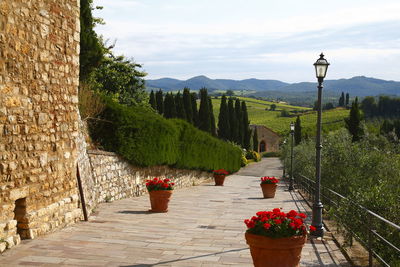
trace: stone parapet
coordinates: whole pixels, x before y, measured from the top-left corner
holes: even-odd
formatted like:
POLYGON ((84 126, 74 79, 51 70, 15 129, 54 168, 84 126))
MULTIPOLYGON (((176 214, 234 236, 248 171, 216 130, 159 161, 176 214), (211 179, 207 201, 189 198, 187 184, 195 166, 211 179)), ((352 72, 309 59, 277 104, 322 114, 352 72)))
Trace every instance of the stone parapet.
MULTIPOLYGON (((124 198, 143 195, 147 192, 145 185, 147 179, 151 179, 155 177, 164 178, 168 178, 175 182, 175 188, 186 187, 199 184, 212 179, 212 174, 206 172, 194 170, 183 170, 171 168, 167 166, 156 166, 143 168, 133 166, 115 153, 96 150, 89 150, 88 154, 91 162, 94 184, 90 194, 97 194, 97 203, 106 202, 124 198)), ((90 198, 92 196, 84 196, 90 198)))

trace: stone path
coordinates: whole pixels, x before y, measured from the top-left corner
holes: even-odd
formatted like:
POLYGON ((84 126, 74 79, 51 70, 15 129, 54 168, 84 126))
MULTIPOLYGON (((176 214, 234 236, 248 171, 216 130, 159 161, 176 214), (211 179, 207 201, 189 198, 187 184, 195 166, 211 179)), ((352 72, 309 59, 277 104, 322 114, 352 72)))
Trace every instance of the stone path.
MULTIPOLYGON (((282 172, 279 159, 263 159, 262 162, 252 164, 234 175, 228 176, 223 187, 218 187, 208 184, 177 190, 173 194, 168 213, 148 213, 149 203, 148 196, 127 199, 99 205, 97 216, 92 216, 89 222, 81 222, 73 226, 34 240, 26 240, 20 245, 0 255, 0 266, 125 266, 138 267, 161 266, 210 267, 215 266, 253 266, 249 250, 244 239, 245 226, 243 220, 252 217, 258 210, 268 210, 280 206, 285 212, 294 209, 309 213, 297 194, 284 191, 287 185, 281 184, 274 199, 263 199, 259 183, 259 177, 267 175, 280 176, 282 172)), ((301 262, 301 266, 315 267, 320 266, 347 266, 346 260, 331 240, 309 240, 303 249, 301 262)))

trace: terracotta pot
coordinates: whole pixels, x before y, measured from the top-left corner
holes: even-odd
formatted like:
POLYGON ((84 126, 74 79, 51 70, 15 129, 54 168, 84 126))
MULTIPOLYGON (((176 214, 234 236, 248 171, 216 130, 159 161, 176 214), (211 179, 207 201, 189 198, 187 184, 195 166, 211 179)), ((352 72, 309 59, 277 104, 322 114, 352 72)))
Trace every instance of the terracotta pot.
POLYGON ((151 209, 148 211, 155 212, 167 212, 168 210, 168 205, 170 198, 172 194, 172 190, 156 190, 154 191, 150 191, 149 194, 151 205, 151 209))
POLYGON ((222 175, 214 174, 215 186, 223 186, 224 182, 226 176, 224 175, 222 175))
POLYGON ((264 198, 273 198, 275 197, 276 187, 277 189, 277 184, 260 184, 260 186, 261 186, 264 198))
POLYGON ((285 238, 277 238, 275 239, 263 236, 245 233, 246 242, 250 247, 250 251, 252 256, 254 267, 299 267, 301 252, 306 240, 306 235, 300 236, 296 236, 285 238))

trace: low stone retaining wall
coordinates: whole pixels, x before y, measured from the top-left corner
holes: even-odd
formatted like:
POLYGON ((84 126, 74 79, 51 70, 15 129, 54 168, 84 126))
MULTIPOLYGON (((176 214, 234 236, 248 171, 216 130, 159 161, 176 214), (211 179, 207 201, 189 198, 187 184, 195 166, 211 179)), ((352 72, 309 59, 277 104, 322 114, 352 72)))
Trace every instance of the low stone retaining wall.
POLYGON ((212 179, 212 174, 206 172, 194 170, 186 170, 174 169, 167 166, 156 166, 143 168, 133 166, 115 153, 96 150, 89 150, 88 153, 92 170, 92 174, 94 183, 94 187, 87 191, 90 195, 84 197, 91 199, 95 196, 97 203, 106 202, 135 196, 139 196, 147 193, 145 185, 147 179, 151 179, 155 177, 171 179, 175 184, 175 188, 186 187, 199 184, 212 179))

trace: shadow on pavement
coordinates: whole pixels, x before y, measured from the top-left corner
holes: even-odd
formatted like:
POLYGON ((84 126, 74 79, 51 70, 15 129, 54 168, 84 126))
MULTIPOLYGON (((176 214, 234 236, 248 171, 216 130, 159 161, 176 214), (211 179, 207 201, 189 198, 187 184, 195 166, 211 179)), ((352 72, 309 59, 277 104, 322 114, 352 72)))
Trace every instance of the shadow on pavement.
POLYGON ((144 264, 126 265, 122 265, 119 267, 148 267, 171 263, 176 262, 188 260, 192 259, 206 257, 221 254, 232 252, 236 252, 250 249, 248 248, 242 248, 240 249, 234 249, 226 251, 213 253, 202 255, 190 257, 174 260, 160 262, 153 264, 144 264))

